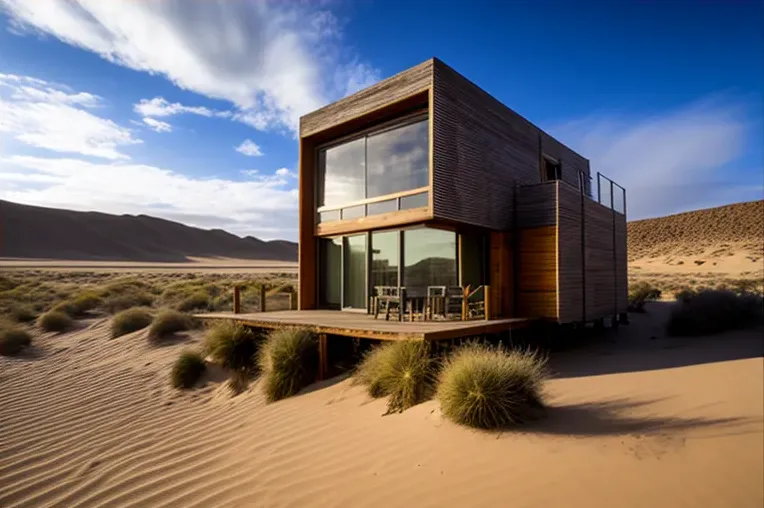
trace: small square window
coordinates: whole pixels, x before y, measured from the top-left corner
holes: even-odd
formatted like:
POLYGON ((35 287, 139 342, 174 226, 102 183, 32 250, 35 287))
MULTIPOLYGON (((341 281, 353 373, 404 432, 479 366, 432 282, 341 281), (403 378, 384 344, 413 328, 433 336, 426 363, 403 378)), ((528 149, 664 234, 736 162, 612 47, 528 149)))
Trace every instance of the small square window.
POLYGON ((561 163, 557 162, 545 157, 544 159, 544 177, 546 181, 561 180, 561 163))

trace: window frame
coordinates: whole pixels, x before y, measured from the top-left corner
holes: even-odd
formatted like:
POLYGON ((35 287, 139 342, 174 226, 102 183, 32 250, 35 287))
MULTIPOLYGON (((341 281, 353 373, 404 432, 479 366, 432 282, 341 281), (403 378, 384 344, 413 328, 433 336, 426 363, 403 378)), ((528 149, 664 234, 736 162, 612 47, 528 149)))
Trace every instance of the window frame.
MULTIPOLYGON (((314 203, 319 203, 325 182, 325 167, 322 171, 320 157, 321 152, 334 147, 360 139, 366 140, 369 136, 380 134, 423 121, 430 122, 429 111, 425 109, 419 109, 387 121, 341 137, 336 138, 316 146, 314 150, 314 160, 316 171, 316 184, 314 188, 314 203)), ((367 153, 366 141, 364 141, 364 199, 333 205, 316 206, 314 210, 314 223, 319 223, 318 214, 322 212, 337 210, 353 206, 362 205, 418 194, 430 191, 430 185, 389 194, 375 197, 369 199, 367 184, 368 180, 367 153)), ((428 159, 428 174, 432 171, 428 159)), ((430 152, 431 139, 427 146, 430 152)), ((429 159, 432 154, 428 153, 429 159)))

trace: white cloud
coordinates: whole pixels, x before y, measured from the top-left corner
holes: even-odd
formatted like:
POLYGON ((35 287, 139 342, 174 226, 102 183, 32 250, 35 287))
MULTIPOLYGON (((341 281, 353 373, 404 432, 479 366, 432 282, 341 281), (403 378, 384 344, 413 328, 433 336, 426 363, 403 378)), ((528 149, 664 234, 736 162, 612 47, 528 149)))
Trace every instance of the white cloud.
POLYGON ((263 153, 260 147, 255 143, 249 139, 247 139, 237 147, 236 146, 236 151, 244 155, 249 156, 262 156, 263 153))
POLYGON ((120 147, 142 142, 132 136, 131 131, 110 120, 95 115, 84 108, 92 108, 100 104, 100 97, 84 92, 76 93, 65 87, 31 77, 0 74, 0 133, 8 133, 17 140, 29 145, 59 152, 74 153, 110 159, 128 159, 129 156, 119 151, 120 147))
POLYGON ((217 113, 205 107, 192 107, 183 105, 179 103, 172 103, 161 97, 156 97, 152 99, 143 99, 138 103, 134 105, 134 111, 142 116, 153 117, 163 117, 185 113, 187 113, 210 117, 217 113))
MULTIPOLYGON (((741 182, 736 182, 730 167, 742 154, 751 128, 746 117, 744 107, 719 98, 705 100, 661 115, 631 119, 615 116, 603 116, 587 118, 556 126, 548 131, 590 160, 593 176, 598 170, 626 188, 629 219, 645 218, 748 199, 749 191, 734 195, 733 189, 741 190, 741 182)), ((596 196, 596 175, 594 182, 596 196)))
POLYGON ((378 74, 373 68, 353 58, 347 49, 341 47, 341 28, 336 18, 329 12, 308 2, 290 3, 259 1, 209 2, 187 2, 183 0, 165 0, 161 2, 138 2, 131 0, 0 0, 9 15, 15 33, 41 32, 52 35, 67 43, 93 52, 112 62, 140 71, 163 75, 178 86, 210 97, 229 101, 239 109, 233 117, 258 129, 284 128, 296 132, 300 116, 377 79, 378 74))
POLYGON ((169 123, 162 121, 157 120, 149 117, 145 117, 141 120, 146 124, 153 130, 160 133, 163 132, 172 132, 172 127, 169 123))
POLYGON ((292 172, 287 168, 283 167, 276 170, 275 175, 277 175, 283 177, 297 178, 297 176, 296 172, 292 172))
POLYGON ((192 178, 169 170, 147 165, 119 163, 95 163, 74 159, 11 156, 0 161, 0 199, 23 203, 79 210, 94 210, 118 214, 145 214, 176 220, 199 227, 220 228, 242 235, 251 234, 261 237, 295 239, 297 228, 297 190, 289 187, 287 180, 279 175, 258 176, 252 173, 247 181, 236 181, 223 178, 192 178), (6 182, 18 184, 11 188, 6 182))

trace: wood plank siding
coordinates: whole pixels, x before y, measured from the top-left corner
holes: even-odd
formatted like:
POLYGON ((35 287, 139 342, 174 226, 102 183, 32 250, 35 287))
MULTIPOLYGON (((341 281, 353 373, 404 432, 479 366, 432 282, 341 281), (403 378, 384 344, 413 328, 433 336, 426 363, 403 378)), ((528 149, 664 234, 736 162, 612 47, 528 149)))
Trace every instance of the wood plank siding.
POLYGON ((589 161, 563 145, 439 60, 435 59, 433 71, 432 127, 433 131, 432 176, 433 217, 498 230, 510 230, 513 224, 513 186, 518 185, 531 185, 542 181, 541 162, 544 153, 563 163, 562 179, 577 187, 579 169, 589 175, 589 161))

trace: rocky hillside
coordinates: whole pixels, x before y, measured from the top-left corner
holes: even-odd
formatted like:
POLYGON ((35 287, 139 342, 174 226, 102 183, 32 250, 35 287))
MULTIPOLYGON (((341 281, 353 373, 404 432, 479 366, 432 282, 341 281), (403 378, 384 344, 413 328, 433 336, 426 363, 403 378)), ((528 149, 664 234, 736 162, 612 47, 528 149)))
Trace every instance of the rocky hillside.
POLYGON ((60 259, 72 260, 182 262, 192 257, 217 257, 289 261, 297 261, 297 244, 281 240, 265 241, 249 236, 242 238, 221 230, 206 230, 188 226, 175 222, 144 215, 115 215, 93 212, 82 212, 32 206, 0 201, 0 257, 60 259))

